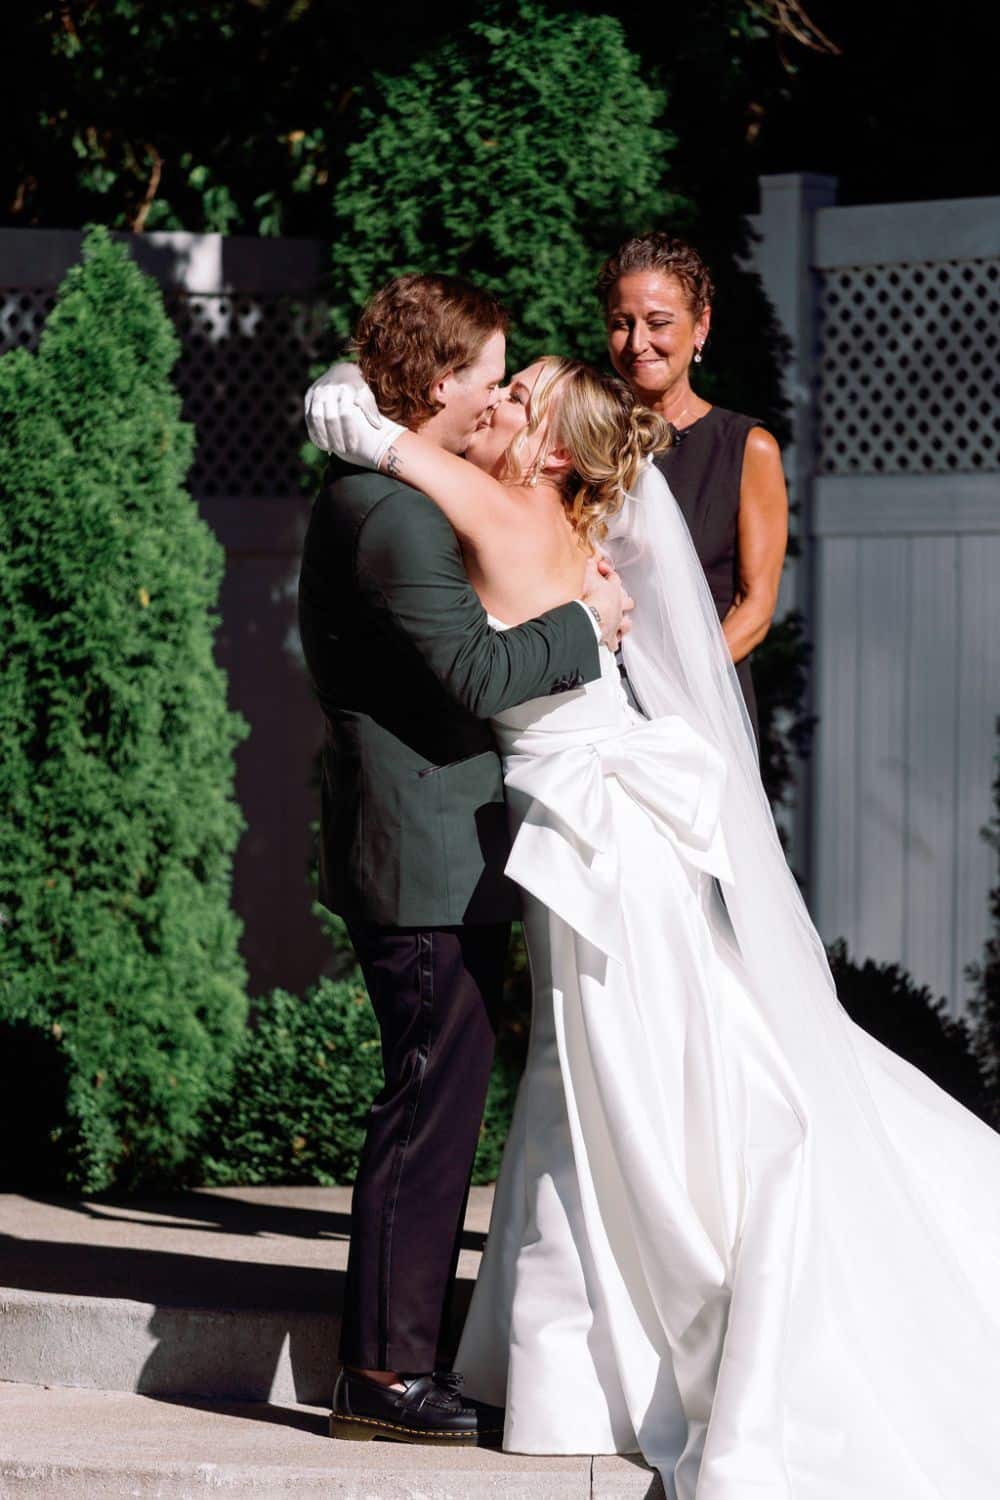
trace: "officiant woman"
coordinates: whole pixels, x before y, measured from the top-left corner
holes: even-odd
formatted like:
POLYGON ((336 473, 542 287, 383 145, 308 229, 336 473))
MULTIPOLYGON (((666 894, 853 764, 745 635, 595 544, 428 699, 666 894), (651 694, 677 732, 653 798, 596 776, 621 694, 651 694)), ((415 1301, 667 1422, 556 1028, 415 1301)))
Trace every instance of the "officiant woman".
POLYGON ((657 459, 686 519, 713 596, 755 730, 758 734, 757 710, 750 668, 751 653, 767 635, 774 613, 787 542, 788 502, 779 446, 757 418, 711 404, 693 390, 690 366, 702 363, 710 330, 714 289, 709 270, 695 248, 665 233, 652 233, 626 241, 602 266, 597 289, 604 309, 611 363, 639 400, 660 413, 674 427, 675 443, 657 459))

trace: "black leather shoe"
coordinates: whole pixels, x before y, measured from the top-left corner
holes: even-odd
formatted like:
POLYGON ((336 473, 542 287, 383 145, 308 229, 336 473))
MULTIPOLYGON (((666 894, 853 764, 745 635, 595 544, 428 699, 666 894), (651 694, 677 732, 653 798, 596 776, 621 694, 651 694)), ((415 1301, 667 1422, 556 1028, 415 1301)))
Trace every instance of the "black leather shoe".
POLYGON ((436 1443, 442 1446, 500 1446, 505 1415, 502 1410, 460 1395, 462 1376, 451 1373, 431 1373, 399 1376, 405 1390, 392 1390, 351 1371, 342 1370, 336 1380, 330 1424, 330 1437, 357 1441, 380 1438, 409 1443, 436 1443))

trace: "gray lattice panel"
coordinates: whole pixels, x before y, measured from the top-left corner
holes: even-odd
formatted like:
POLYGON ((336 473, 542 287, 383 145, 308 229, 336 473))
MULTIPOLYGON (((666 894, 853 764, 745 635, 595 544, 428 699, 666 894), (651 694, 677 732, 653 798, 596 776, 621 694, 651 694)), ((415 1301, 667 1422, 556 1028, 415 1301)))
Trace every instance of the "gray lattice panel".
MULTIPOLYGON (((180 336, 183 352, 174 373, 188 420, 194 422, 198 438, 197 455, 190 479, 192 491, 199 496, 235 495, 247 498, 298 494, 303 470, 299 456, 304 440, 301 399, 329 326, 321 305, 288 298, 172 293, 165 301, 180 336)), ((35 348, 55 296, 51 289, 0 292, 0 353, 15 347, 35 348)))
POLYGON ((34 349, 37 345, 45 320, 55 301, 55 292, 51 289, 11 290, 0 291, 0 354, 19 347, 34 349))
POLYGON ((978 260, 835 268, 822 273, 820 294, 819 433, 818 471, 825 474, 990 471, 1000 469, 1000 260, 978 260))
POLYGON ((175 375, 184 398, 186 415, 197 426, 198 450, 191 481, 193 490, 200 495, 277 496, 299 492, 301 479, 300 451, 303 445, 302 397, 327 324, 323 310, 316 304, 248 296, 179 295, 169 303, 184 348, 175 375))

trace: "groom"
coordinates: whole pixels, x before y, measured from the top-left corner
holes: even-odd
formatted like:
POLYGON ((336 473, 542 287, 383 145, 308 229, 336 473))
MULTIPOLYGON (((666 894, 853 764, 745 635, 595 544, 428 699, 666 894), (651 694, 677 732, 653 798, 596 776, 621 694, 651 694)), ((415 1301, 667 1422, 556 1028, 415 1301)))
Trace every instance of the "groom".
MULTIPOLYGON (((307 531, 300 583, 300 628, 305 654, 327 724, 322 767, 320 898, 347 923, 380 1028, 386 1084, 372 1106, 356 1181, 332 1435, 454 1443, 498 1442, 504 1414, 461 1397, 443 1346, 468 1187, 494 1049, 494 1023, 517 892, 502 872, 509 850, 501 769, 488 718, 523 701, 573 688, 600 676, 598 640, 617 643, 624 601, 618 579, 589 574, 585 596, 511 630, 495 633, 466 576, 457 536, 433 502, 391 477, 332 463, 307 531)), ((409 274, 379 290, 362 314, 356 334, 360 370, 385 414, 458 454, 495 403, 504 372, 506 313, 489 294, 452 277, 409 274)), ((321 399, 307 408, 311 438, 324 448, 321 399)))

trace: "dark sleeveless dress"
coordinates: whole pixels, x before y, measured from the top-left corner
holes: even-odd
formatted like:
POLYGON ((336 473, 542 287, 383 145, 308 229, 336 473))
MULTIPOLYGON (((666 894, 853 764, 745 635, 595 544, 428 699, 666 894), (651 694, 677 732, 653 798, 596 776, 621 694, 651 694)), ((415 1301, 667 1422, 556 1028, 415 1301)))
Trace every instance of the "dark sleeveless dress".
MULTIPOLYGON (((680 441, 656 459, 685 517, 721 620, 730 609, 739 584, 737 527, 743 459, 747 436, 753 427, 764 425, 754 418, 716 406, 681 432, 680 441)), ((759 741, 757 710, 749 656, 735 666, 756 737, 759 741)))

